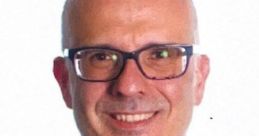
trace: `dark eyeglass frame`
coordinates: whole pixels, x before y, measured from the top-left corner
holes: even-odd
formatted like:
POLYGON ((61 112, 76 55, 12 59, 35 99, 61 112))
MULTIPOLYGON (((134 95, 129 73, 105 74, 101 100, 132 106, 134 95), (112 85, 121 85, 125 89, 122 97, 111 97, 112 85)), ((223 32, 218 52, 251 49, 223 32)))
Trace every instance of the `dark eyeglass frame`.
POLYGON ((123 63, 121 68, 117 75, 110 79, 106 80, 92 80, 86 79, 83 77, 81 77, 76 71, 77 76, 82 80, 90 82, 106 82, 114 80, 118 78, 121 74, 123 70, 128 59, 132 59, 136 62, 137 66, 141 72, 147 79, 158 80, 166 80, 170 79, 177 78, 185 74, 188 68, 189 64, 190 58, 193 54, 193 45, 189 44, 153 44, 155 45, 151 45, 144 47, 132 52, 127 52, 108 46, 87 47, 71 48, 65 48, 64 51, 64 58, 69 58, 72 62, 75 69, 75 59, 74 57, 77 52, 82 50, 93 49, 101 49, 114 51, 120 53, 123 57, 122 63, 123 61, 123 63), (139 54, 143 51, 151 48, 158 47, 156 48, 163 47, 167 47, 170 46, 184 48, 185 50, 184 54, 186 55, 186 64, 185 68, 182 73, 176 76, 173 76, 161 78, 150 77, 147 75, 146 74, 142 68, 139 62, 139 54))

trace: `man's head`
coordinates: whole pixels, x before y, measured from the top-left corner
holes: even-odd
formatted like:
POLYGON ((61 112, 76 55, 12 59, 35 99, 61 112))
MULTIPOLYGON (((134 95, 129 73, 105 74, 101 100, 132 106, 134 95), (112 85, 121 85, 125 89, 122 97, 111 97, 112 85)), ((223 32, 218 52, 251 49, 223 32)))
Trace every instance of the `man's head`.
POLYGON ((68 57, 63 58, 59 57, 54 60, 54 74, 61 88, 64 100, 69 108, 73 109, 78 128, 83 136, 183 136, 190 122, 194 105, 198 105, 202 99, 205 81, 209 71, 209 65, 208 58, 203 55, 192 55, 191 45, 193 45, 197 39, 196 27, 196 15, 192 2, 187 0, 87 0, 68 0, 66 4, 63 16, 63 49, 70 49, 68 57))

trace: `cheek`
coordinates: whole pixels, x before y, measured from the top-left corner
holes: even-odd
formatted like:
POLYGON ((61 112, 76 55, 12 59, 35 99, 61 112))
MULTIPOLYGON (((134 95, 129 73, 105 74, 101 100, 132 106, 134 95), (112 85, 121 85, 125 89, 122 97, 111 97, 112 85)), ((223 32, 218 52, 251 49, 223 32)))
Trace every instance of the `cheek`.
POLYGON ((176 79, 178 80, 165 81, 162 83, 158 83, 155 85, 160 94, 164 96, 168 102, 170 106, 170 109, 167 109, 167 113, 166 111, 167 116, 166 120, 168 122, 164 129, 165 132, 170 133, 180 134, 185 132, 185 131, 188 127, 191 120, 193 105, 193 92, 192 83, 190 82, 186 82, 189 80, 184 80, 176 79), (162 86, 160 85, 163 84, 162 86))
POLYGON ((169 81, 163 81, 163 83, 158 83, 155 85, 159 91, 168 101, 171 105, 171 107, 176 107, 177 105, 181 105, 191 103, 193 98, 193 91, 192 84, 190 81, 182 80, 173 80, 169 81), (162 86, 160 85, 163 84, 162 86))
POLYGON ((101 98, 105 95, 107 89, 107 85, 102 83, 94 83, 80 82, 76 87, 75 91, 75 95, 74 100, 75 100, 75 104, 79 104, 83 106, 82 109, 84 109, 91 112, 95 112, 96 105, 101 98))
POLYGON ((87 132, 91 135, 101 132, 96 132, 96 130, 103 130, 99 128, 102 128, 100 121, 97 114, 96 107, 98 102, 106 92, 106 85, 102 84, 94 83, 81 82, 79 81, 73 90, 74 95, 73 96, 73 108, 77 124, 82 133, 87 132))

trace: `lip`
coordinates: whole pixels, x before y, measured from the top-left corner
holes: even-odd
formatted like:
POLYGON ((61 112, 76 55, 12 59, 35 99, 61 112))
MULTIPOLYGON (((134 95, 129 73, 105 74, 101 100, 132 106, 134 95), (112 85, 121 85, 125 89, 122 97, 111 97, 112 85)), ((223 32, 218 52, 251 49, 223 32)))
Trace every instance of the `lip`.
POLYGON ((159 111, 151 111, 149 112, 137 112, 131 113, 119 112, 109 113, 107 114, 109 119, 109 125, 113 126, 115 128, 125 130, 136 130, 144 128, 152 123, 157 117, 159 113, 159 111))

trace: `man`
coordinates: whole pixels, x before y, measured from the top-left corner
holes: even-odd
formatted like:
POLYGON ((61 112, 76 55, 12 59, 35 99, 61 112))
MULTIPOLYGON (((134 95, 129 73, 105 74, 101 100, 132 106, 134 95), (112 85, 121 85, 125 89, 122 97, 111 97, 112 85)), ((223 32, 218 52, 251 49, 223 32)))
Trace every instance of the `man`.
POLYGON ((65 6, 63 17, 63 41, 64 57, 57 57, 54 61, 54 74, 56 79, 60 86, 67 107, 73 109, 76 122, 82 136, 184 136, 190 122, 194 105, 198 105, 202 99, 205 81, 209 71, 209 59, 204 55, 192 54, 192 49, 197 39, 195 11, 191 0, 68 0, 65 6))

